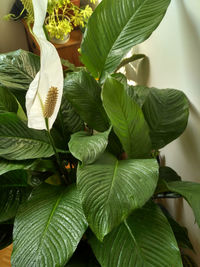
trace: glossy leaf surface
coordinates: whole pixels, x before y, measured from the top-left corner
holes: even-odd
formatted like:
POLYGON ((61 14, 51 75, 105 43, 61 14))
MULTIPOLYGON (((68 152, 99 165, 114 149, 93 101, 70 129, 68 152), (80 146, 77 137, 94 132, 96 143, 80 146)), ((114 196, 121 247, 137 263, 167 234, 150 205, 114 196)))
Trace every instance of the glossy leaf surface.
POLYGON ((23 267, 32 266, 64 266, 69 259, 71 257, 87 227, 87 224, 83 212, 79 198, 79 194, 74 186, 66 188, 44 184, 43 184, 34 191, 30 199, 21 206, 15 220, 13 237, 14 241, 12 259, 12 266, 19 266, 23 267))
POLYGON ((13 218, 15 216, 19 206, 28 196, 31 190, 28 186, 27 181, 27 177, 26 172, 17 170, 19 171, 12 171, 0 176, 0 222, 3 222, 13 218))
POLYGON ((143 113, 141 109, 136 102, 133 101, 127 94, 123 84, 116 80, 112 78, 108 78, 105 83, 103 88, 102 95, 103 105, 110 120, 114 130, 116 134, 121 142, 123 147, 129 158, 140 158, 149 157, 151 149, 151 141, 149 135, 149 129, 144 117, 143 113))
POLYGON ((19 90, 27 90, 30 84, 34 78, 39 69, 40 63, 39 57, 29 52, 22 50, 17 50, 17 51, 6 53, 8 54, 1 54, 0 57, 0 83, 4 86, 12 89, 19 90))
POLYGON ((182 226, 177 222, 173 219, 173 217, 169 214, 167 210, 162 208, 163 213, 164 213, 167 218, 170 225, 173 231, 175 237, 177 241, 179 247, 181 248, 185 248, 193 250, 193 246, 189 238, 187 228, 186 228, 182 226))
POLYGON ((4 159, 0 159, 0 175, 1 175, 8 172, 16 170, 22 170, 20 169, 26 170, 43 172, 48 171, 55 171, 55 167, 54 163, 50 160, 37 159, 35 160, 24 160, 18 161, 20 160, 12 161, 4 159))
POLYGON ((182 134, 185 129, 187 125, 188 118, 189 112, 189 104, 187 99, 183 92, 173 89, 162 89, 150 88, 150 91, 145 101, 143 106, 143 110, 145 118, 148 123, 150 130, 150 134, 152 142, 153 148, 158 149, 163 147, 175 139, 182 134))
POLYGON ((109 73, 113 72, 117 67, 122 59, 133 46, 146 40, 157 27, 161 21, 165 13, 170 2, 170 0, 139 0, 135 1, 125 0, 103 0, 98 6, 91 17, 88 24, 81 47, 81 57, 82 61, 95 78, 99 77, 103 78, 106 72, 109 73))
POLYGON ((49 143, 47 134, 43 131, 39 131, 28 128, 25 123, 20 120, 15 114, 9 113, 0 114, 0 154, 3 158, 11 160, 19 160, 46 157, 53 155, 53 149, 49 143))
POLYGON ((100 96, 101 92, 101 88, 94 78, 85 71, 81 71, 67 76, 66 80, 65 78, 64 89, 65 95, 76 111, 80 116, 88 125, 89 127, 94 129, 98 131, 104 131, 109 128, 109 124, 107 116, 103 108, 101 98, 100 96))
MULTIPOLYGON (((65 93, 66 88, 65 86, 63 94, 62 99, 60 110, 58 116, 58 120, 61 128, 66 139, 66 135, 69 134, 84 130, 84 123, 82 119, 81 119, 79 115, 74 109, 72 105, 67 99, 65 93)), ((69 141, 68 139, 67 141, 69 141)))
POLYGON ((78 132, 72 135, 69 144, 69 149, 73 156, 80 160, 83 164, 88 164, 92 163, 97 159, 100 157, 100 156, 105 150, 108 143, 108 137, 110 130, 107 131, 102 133, 96 133, 92 136, 87 133, 86 131, 78 132))
POLYGON ((181 259, 179 250, 174 236, 170 226, 167 220, 158 207, 154 203, 149 203, 142 208, 135 211, 118 227, 114 229, 111 233, 107 235, 102 243, 93 237, 90 241, 95 254, 102 267, 111 267, 115 266, 122 267, 126 266, 127 267, 167 267, 171 266, 182 267, 181 259))
POLYGON ((100 240, 116 226, 122 222, 133 210, 143 206, 145 203, 152 195, 155 189, 158 177, 158 166, 156 160, 152 159, 130 160, 124 160, 118 161, 115 157, 110 154, 104 153, 94 164, 82 166, 79 166, 77 173, 77 178, 78 188, 81 193, 83 207, 88 223, 93 231, 100 240))
POLYGON ((184 93, 178 90, 172 89, 164 89, 150 88, 143 86, 128 86, 126 89, 128 95, 142 107, 143 112, 150 129, 150 135, 153 146, 153 148, 159 149, 159 148, 163 147, 178 137, 185 129, 187 124, 189 112, 189 104, 187 98, 184 93))
POLYGON ((14 96, 10 93, 8 89, 5 88, 0 86, 0 113, 7 112, 13 112, 17 113, 18 107, 17 101, 16 100, 14 96))
POLYGON ((181 195, 184 197, 191 207, 194 213, 196 221, 199 227, 200 227, 200 204, 199 206, 200 200, 200 183, 186 182, 182 182, 176 181, 178 182, 171 182, 166 184, 168 189, 181 195))

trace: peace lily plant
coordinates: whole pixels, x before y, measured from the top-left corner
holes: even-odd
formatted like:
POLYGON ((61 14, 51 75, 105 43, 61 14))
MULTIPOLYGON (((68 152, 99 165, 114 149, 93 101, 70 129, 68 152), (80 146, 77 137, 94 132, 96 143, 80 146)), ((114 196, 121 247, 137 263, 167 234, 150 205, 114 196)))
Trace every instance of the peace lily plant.
POLYGON ((0 249, 13 242, 12 265, 17 267, 48 266, 129 267, 152 266, 156 267, 183 266, 189 261, 191 266, 195 266, 191 259, 182 252, 185 247, 193 250, 185 228, 179 225, 155 200, 161 197, 184 197, 193 209, 197 224, 200 225, 199 203, 200 199, 200 184, 182 181, 178 174, 169 167, 160 167, 157 158, 160 149, 181 135, 186 127, 188 118, 188 101, 184 93, 178 90, 149 88, 141 85, 129 86, 124 75, 116 72, 124 57, 131 48, 147 39, 160 23, 167 10, 170 0, 103 0, 95 10, 90 19, 81 46, 81 57, 84 67, 78 68, 69 64, 69 70, 64 72, 64 84, 59 60, 55 51, 45 38, 42 28, 46 1, 33 0, 35 16, 34 32, 41 49, 41 57, 22 50, 0 55, 0 218, 1 228, 0 249))

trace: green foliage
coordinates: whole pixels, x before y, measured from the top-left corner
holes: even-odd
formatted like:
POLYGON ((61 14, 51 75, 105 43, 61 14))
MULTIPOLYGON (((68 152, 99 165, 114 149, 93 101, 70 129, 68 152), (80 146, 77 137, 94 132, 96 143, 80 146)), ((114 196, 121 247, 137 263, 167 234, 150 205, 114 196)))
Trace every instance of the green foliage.
POLYGON ((171 0, 139 0, 135 1, 125 0, 121 1, 111 0, 103 0, 95 10, 88 23, 88 26, 81 47, 81 59, 85 65, 95 78, 99 78, 104 79, 106 73, 112 73, 118 66, 125 55, 133 46, 142 42, 148 38, 157 27, 161 21, 171 0))
POLYGON ((200 193, 200 184, 183 182, 176 172, 168 167, 160 167, 155 157, 159 153, 158 149, 164 146, 182 134, 187 124, 188 116, 188 102, 186 96, 178 90, 149 88, 142 86, 128 86, 126 77, 119 73, 113 73, 118 67, 129 49, 148 38, 162 20, 170 1, 166 0, 103 0, 91 17, 81 45, 81 56, 86 67, 67 70, 65 74, 63 97, 58 117, 52 129, 50 139, 46 132, 27 128, 24 104, 25 94, 40 67, 39 57, 21 50, 0 55, 0 222, 2 226, 0 234, 0 249, 11 243, 13 231, 13 243, 12 266, 28 266, 105 267, 180 266, 187 261, 186 257, 181 257, 179 247, 192 249, 186 230, 173 220, 171 216, 153 202, 155 198, 168 196, 179 197, 183 196, 193 209, 198 225, 200 225, 199 209, 200 193), (52 149, 52 139, 56 145, 52 149))
POLYGON ((54 266, 52 265, 62 266, 67 262, 72 255, 87 227, 87 223, 82 209, 78 193, 74 185, 67 188, 52 186, 44 184, 34 190, 31 198, 21 205, 15 220, 15 226, 13 235, 14 243, 14 248, 12 256, 12 266, 38 266, 39 263, 42 266, 54 266))
POLYGON ((123 147, 129 158, 144 158, 150 156, 151 147, 151 143, 149 135, 149 129, 144 117, 143 113, 139 106, 128 96, 123 85, 118 81, 112 78, 108 78, 105 82, 102 92, 102 97, 103 105, 106 111, 115 132, 121 142, 123 147))
POLYGON ((28 185, 28 178, 26 172, 23 170, 18 170, 16 171, 12 171, 0 176, 0 223, 11 219, 15 217, 18 208, 23 201, 27 198, 31 191, 30 187, 28 185))
POLYGON ((34 19, 34 12, 33 7, 32 0, 20 0, 22 3, 24 7, 24 8, 28 13, 27 18, 29 23, 33 23, 34 19))
POLYGON ((14 161, 2 159, 0 161, 0 175, 15 170, 20 170, 20 169, 32 171, 37 171, 41 172, 52 171, 55 169, 55 166, 53 162, 54 161, 41 159, 31 160, 12 160, 14 161))
POLYGON ((84 164, 88 164, 92 163, 101 156, 101 155, 105 150, 107 146, 108 142, 108 137, 110 130, 109 128, 109 130, 103 133, 98 133, 91 136, 85 131, 74 133, 71 137, 69 144, 69 149, 73 156, 77 158, 79 160, 84 164))
POLYGON ((199 204, 200 188, 200 184, 198 183, 188 182, 184 182, 176 181, 178 182, 173 182, 167 183, 167 188, 171 191, 179 194, 183 196, 189 204, 191 207, 194 213, 196 221, 199 227, 200 227, 200 208, 199 204))
POLYGON ((106 131, 109 127, 108 119, 104 109, 103 108, 101 98, 101 89, 100 85, 96 82, 94 78, 85 71, 81 70, 80 72, 76 72, 68 75, 65 80, 64 91, 65 89, 65 95, 69 102, 71 103, 75 110, 80 116, 88 125, 89 127, 94 129, 98 131, 106 131))
POLYGON ((163 89, 149 88, 142 86, 131 86, 127 88, 127 94, 141 106, 146 120, 149 126, 150 134, 152 145, 154 149, 159 149, 163 147, 178 137, 185 129, 187 125, 188 118, 189 112, 189 103, 184 93, 178 90, 172 89, 163 89))
POLYGON ((152 203, 148 203, 142 208, 135 211, 118 227, 113 230, 110 234, 106 236, 103 243, 99 241, 93 236, 90 241, 95 254, 102 267, 125 266, 129 267, 138 266, 156 266, 154 267, 173 266, 180 267, 182 266, 179 249, 170 226, 165 217, 157 206, 152 203))
POLYGON ((15 98, 9 90, 3 87, 0 87, 0 113, 7 112, 12 112, 17 113, 18 109, 18 105, 15 98))
POLYGON ((155 189, 158 177, 158 166, 156 160, 152 159, 125 160, 121 161, 117 160, 113 155, 107 154, 103 154, 93 165, 79 166, 77 174, 77 184, 81 194, 83 207, 86 217, 91 228, 99 239, 103 241, 103 237, 107 234, 130 214, 132 210, 142 207, 145 203, 152 195, 155 189))
POLYGON ((27 90, 30 84, 39 70, 40 64, 39 57, 35 55, 32 54, 32 53, 21 50, 16 51, 5 54, 0 54, 0 84, 1 84, 5 87, 6 87, 15 91, 18 90, 27 90))
POLYGON ((162 210, 165 215, 167 218, 170 225, 172 229, 176 239, 179 247, 182 249, 184 248, 194 250, 189 238, 187 229, 186 228, 181 226, 180 224, 176 222, 164 207, 162 207, 162 210))
POLYGON ((84 122, 80 117, 78 113, 77 113, 72 105, 68 100, 66 96, 66 87, 64 87, 63 93, 62 100, 58 116, 56 122, 56 124, 63 137, 67 144, 68 140, 69 142, 70 136, 71 134, 76 132, 84 130, 84 122))
POLYGON ((44 157, 48 157, 54 154, 53 150, 48 140, 47 134, 43 131, 34 130, 27 127, 25 123, 18 118, 14 113, 2 113, 0 116, 0 154, 3 158, 11 160, 20 160, 36 158, 44 157))

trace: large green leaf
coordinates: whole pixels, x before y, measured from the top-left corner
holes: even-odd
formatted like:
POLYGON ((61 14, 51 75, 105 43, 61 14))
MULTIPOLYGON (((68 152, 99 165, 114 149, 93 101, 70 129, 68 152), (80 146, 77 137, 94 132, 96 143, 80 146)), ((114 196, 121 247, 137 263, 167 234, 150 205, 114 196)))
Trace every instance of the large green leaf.
POLYGON ((133 46, 146 40, 157 27, 161 21, 165 13, 170 2, 170 0, 131 0, 103 0, 98 6, 91 17, 88 24, 81 47, 81 60, 95 78, 104 76, 106 72, 111 73, 116 69, 122 59, 133 46))
POLYGON ((153 148, 158 149, 163 147, 175 139, 182 134, 185 129, 187 125, 188 118, 189 112, 189 104, 187 99, 183 92, 173 89, 162 89, 150 88, 150 91, 145 101, 143 106, 143 110, 145 118, 148 123, 150 130, 150 134, 153 146, 153 148))
POLYGON ((82 166, 79 166, 77 173, 77 181, 78 187, 81 193, 83 207, 88 223, 93 231, 100 240, 116 226, 128 216, 133 210, 143 206, 147 200, 151 197, 155 189, 158 177, 158 166, 156 160, 152 159, 126 160, 119 160, 110 154, 104 153, 94 164, 82 166))
POLYGON ((69 144, 69 149, 73 156, 80 160, 83 164, 88 164, 92 163, 98 158, 102 155, 106 148, 108 143, 108 136, 110 132, 110 128, 108 131, 101 133, 96 133, 92 136, 87 133, 86 131, 78 132, 72 135, 69 144))
POLYGON ((170 142, 177 138, 185 129, 187 124, 189 112, 189 104, 187 99, 184 93, 178 90, 172 89, 164 89, 150 88, 143 86, 127 86, 126 89, 128 95, 142 107, 146 121, 147 121, 150 128, 150 134, 153 145, 154 148, 158 149, 165 146, 170 142))
POLYGON ((126 90, 128 95, 137 103, 138 103, 138 104, 141 108, 145 102, 147 97, 150 92, 151 88, 145 87, 146 86, 142 86, 136 85, 138 86, 126 86, 126 90))
POLYGON ((63 266, 69 259, 75 250, 87 227, 87 223, 83 212, 78 193, 74 185, 69 187, 52 186, 44 184, 34 190, 31 198, 20 207, 15 220, 13 237, 14 243, 13 243, 12 266, 20 267, 35 266, 63 266))
POLYGON ((17 102, 15 98, 8 90, 8 89, 5 88, 0 86, 0 113, 5 112, 13 112, 17 113, 18 107, 18 106, 17 102))
POLYGON ((125 90, 124 85, 118 81, 110 77, 106 81, 103 88, 102 93, 103 105, 106 111, 115 132, 121 142, 124 149, 130 158, 142 158, 150 156, 151 147, 151 143, 149 135, 149 129, 144 117, 143 113, 141 109, 138 104, 131 99, 127 94, 125 90))
POLYGON ((157 198, 159 194, 160 197, 163 197, 169 190, 166 185, 166 182, 181 181, 181 177, 171 168, 167 166, 162 166, 160 167, 159 168, 159 178, 157 186, 155 193, 155 194, 157 198), (164 195, 162 194, 163 192, 164 194, 164 195), (160 194, 161 192, 161 196, 160 194))
POLYGON ((30 191, 25 189, 23 185, 22 187, 10 187, 6 188, 0 187, 0 222, 3 222, 15 217, 15 216, 20 205, 27 197, 29 192, 30 191))
POLYGON ((42 172, 49 171, 54 171, 55 169, 55 164, 50 160, 37 159, 35 160, 24 160, 18 161, 20 160, 12 161, 4 159, 0 159, 0 175, 15 170, 22 170, 20 169, 26 170, 42 172))
POLYGON ((183 196, 189 204, 191 207, 194 213, 196 221, 199 227, 200 227, 200 204, 199 206, 200 200, 200 183, 189 182, 185 182, 177 181, 178 182, 174 182, 166 183, 167 188, 173 192, 175 192, 183 196))
POLYGON ((122 223, 119 227, 113 230, 110 234, 106 236, 103 243, 99 242, 94 236, 90 241, 95 254, 102 267, 145 267, 182 267, 181 259, 179 250, 174 236, 170 226, 167 220, 158 207, 154 203, 149 203, 141 209, 134 211, 129 218, 122 223))
POLYGON ((173 231, 175 237, 177 241, 179 247, 181 248, 185 248, 193 250, 193 247, 190 241, 188 234, 187 228, 183 227, 178 223, 176 222, 165 208, 161 206, 163 212, 167 218, 170 225, 173 231))
POLYGON ((11 171, 4 174, 0 176, 0 186, 1 190, 3 188, 22 187, 27 187, 28 183, 28 177, 26 171, 22 170, 14 170, 16 171, 11 171))
POLYGON ((124 151, 121 143, 119 139, 116 135, 114 131, 112 130, 114 129, 112 129, 109 135, 108 142, 108 146, 107 148, 108 152, 109 152, 114 155, 118 158, 121 158, 121 156, 124 151))
POLYGON ((45 131, 40 131, 28 128, 25 123, 20 120, 14 113, 2 113, 0 116, 0 154, 3 158, 11 160, 20 160, 27 159, 44 157, 48 157, 54 154, 53 150, 48 140, 48 137, 45 131))
POLYGON ((28 187, 27 180, 27 176, 26 172, 19 170, 17 171, 12 171, 0 176, 0 222, 3 222, 8 220, 14 217, 15 216, 19 206, 22 202, 26 199, 30 192, 30 188, 28 187))
POLYGON ((166 182, 181 181, 181 177, 171 168, 167 166, 161 166, 159 169, 159 178, 165 181, 166 182))
POLYGON ((100 95, 101 93, 101 88, 94 78, 87 73, 88 72, 84 71, 77 72, 67 76, 66 80, 65 78, 64 89, 65 95, 74 108, 83 120, 87 123, 89 127, 94 129, 98 131, 104 131, 109 128, 109 124, 107 116, 103 108, 100 95))
POLYGON ((17 50, 17 51, 6 53, 8 54, 0 54, 0 84, 1 84, 6 87, 17 90, 27 90, 30 84, 39 70, 40 66, 40 62, 39 57, 29 52, 22 50, 17 50))
MULTIPOLYGON (((69 134, 84 130, 84 123, 82 119, 81 119, 79 115, 74 109, 72 105, 67 99, 65 95, 66 88, 65 86, 62 98, 62 102, 60 108, 58 116, 59 123, 65 137, 66 137, 67 134, 69 134)), ((69 140, 70 139, 66 140, 69 141, 69 140)))

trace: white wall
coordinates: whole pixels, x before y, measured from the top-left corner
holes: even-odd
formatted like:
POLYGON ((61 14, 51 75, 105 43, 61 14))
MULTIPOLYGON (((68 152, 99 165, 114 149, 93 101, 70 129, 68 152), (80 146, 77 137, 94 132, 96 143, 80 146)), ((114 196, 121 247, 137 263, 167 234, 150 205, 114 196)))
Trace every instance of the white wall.
MULTIPOLYGON (((139 52, 148 55, 150 62, 150 71, 149 75, 148 86, 152 86, 160 88, 174 88, 182 90, 189 98, 191 106, 189 121, 187 129, 183 135, 175 141, 168 145, 162 152, 166 157, 166 164, 176 170, 182 177, 185 180, 195 181, 200 183, 200 0, 172 0, 170 6, 164 19, 158 28, 149 39, 139 46, 139 52)), ((176 200, 174 203, 170 202, 171 211, 176 218, 189 229, 190 236, 195 247, 198 255, 195 257, 200 267, 200 231, 194 221, 193 213, 186 203, 176 200)))
POLYGON ((21 22, 19 22, 7 21, 3 20, 3 16, 9 13, 12 6, 14 2, 14 0, 0 0, 0 37, 1 35, 0 42, 0 53, 3 53, 19 49, 20 48, 26 50, 28 50, 27 42, 26 40, 24 28, 21 22))

